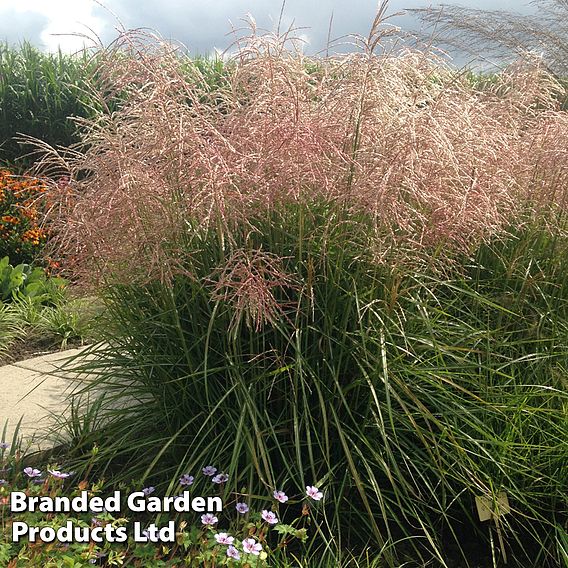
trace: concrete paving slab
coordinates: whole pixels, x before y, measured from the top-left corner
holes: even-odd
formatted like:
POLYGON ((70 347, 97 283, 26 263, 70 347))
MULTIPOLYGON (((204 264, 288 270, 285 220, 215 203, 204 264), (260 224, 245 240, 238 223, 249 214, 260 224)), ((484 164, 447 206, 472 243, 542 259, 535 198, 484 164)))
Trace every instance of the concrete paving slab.
POLYGON ((5 423, 7 422, 6 441, 11 443, 13 435, 18 423, 21 418, 20 433, 24 440, 24 447, 30 445, 30 449, 39 449, 41 444, 37 439, 51 423, 49 416, 51 412, 58 414, 62 413, 66 407, 65 397, 74 386, 72 375, 65 377, 58 369, 64 360, 80 353, 82 349, 73 349, 62 352, 53 353, 0 367, 0 436, 5 423))
POLYGON ((11 365, 45 374, 56 374, 60 376, 62 374, 59 369, 66 360, 78 355, 86 349, 86 347, 72 349, 51 353, 14 363, 11 363, 11 365))

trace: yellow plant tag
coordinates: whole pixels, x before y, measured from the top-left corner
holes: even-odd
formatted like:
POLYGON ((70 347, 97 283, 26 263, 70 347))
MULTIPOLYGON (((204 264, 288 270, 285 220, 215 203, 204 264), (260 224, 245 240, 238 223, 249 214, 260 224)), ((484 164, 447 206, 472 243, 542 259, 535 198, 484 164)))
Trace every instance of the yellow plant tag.
POLYGON ((510 512, 510 507, 507 495, 505 492, 498 492, 495 498, 486 495, 480 496, 476 496, 475 499, 477 510, 480 521, 485 521, 499 517, 510 512))

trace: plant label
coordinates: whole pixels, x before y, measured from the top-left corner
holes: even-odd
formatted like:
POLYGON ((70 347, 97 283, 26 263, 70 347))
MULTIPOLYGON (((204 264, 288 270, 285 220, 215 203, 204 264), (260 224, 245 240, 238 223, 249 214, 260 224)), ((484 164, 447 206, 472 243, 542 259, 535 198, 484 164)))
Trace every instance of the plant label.
POLYGON ((486 521, 500 516, 510 512, 510 507, 507 495, 505 492, 500 492, 494 497, 485 495, 481 496, 476 496, 475 499, 477 510, 480 521, 486 521))

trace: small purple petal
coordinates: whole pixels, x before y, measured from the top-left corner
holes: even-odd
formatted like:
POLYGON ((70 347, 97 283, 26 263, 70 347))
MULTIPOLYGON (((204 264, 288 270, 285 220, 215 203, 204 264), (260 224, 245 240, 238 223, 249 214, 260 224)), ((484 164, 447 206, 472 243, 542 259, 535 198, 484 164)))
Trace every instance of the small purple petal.
POLYGON ((218 518, 212 514, 208 513, 201 516, 201 523, 207 526, 210 526, 218 523, 218 518))
POLYGON ((188 486, 192 485, 194 481, 194 477, 188 474, 183 474, 185 475, 182 475, 179 481, 180 485, 184 486, 188 486))
POLYGON ((30 478, 40 477, 39 476, 41 475, 41 471, 37 469, 30 467, 26 467, 22 472, 30 478))
POLYGON ((71 474, 72 473, 68 473, 62 472, 58 470, 48 470, 49 473, 54 477, 58 479, 64 479, 70 476, 71 474))
POLYGON ((282 503, 285 503, 289 499, 287 495, 282 491, 280 491, 276 490, 275 492, 274 490, 273 496, 276 500, 282 503))
POLYGON ((216 475, 212 478, 212 482, 218 484, 226 483, 228 481, 229 477, 228 475, 224 473, 219 473, 221 474, 216 475))
POLYGON ((249 508, 247 504, 243 502, 240 502, 236 504, 236 509, 238 513, 243 514, 247 513, 249 510, 249 508))
POLYGON ((236 548, 234 546, 230 545, 227 549, 226 555, 230 558, 234 558, 232 559, 239 560, 240 558, 240 554, 236 548))
POLYGON ((323 494, 317 487, 313 486, 306 486, 306 492, 307 496, 312 498, 314 500, 318 501, 322 499, 323 498, 323 494))
POLYGON ((214 537, 217 543, 222 544, 231 545, 234 541, 234 537, 231 536, 226 533, 222 532, 224 533, 218 533, 214 535, 214 537))
POLYGON ((263 510, 261 514, 262 519, 268 523, 270 524, 274 524, 278 523, 278 519, 273 511, 263 510))
POLYGON ((248 538, 242 541, 242 543, 244 552, 258 556, 262 550, 262 546, 260 543, 256 543, 253 538, 248 538))

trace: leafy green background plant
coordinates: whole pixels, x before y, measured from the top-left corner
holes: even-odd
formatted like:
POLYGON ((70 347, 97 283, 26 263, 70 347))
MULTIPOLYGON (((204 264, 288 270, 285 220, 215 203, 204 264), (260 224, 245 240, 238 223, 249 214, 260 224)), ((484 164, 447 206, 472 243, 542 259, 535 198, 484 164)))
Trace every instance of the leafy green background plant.
POLYGON ((93 298, 75 299, 70 296, 67 281, 62 278, 47 275, 43 268, 22 264, 15 267, 9 264, 8 256, 0 260, 0 353, 4 357, 13 345, 24 342, 29 348, 36 344, 40 350, 66 347, 70 343, 74 344, 81 343, 97 335, 93 330, 93 323, 100 311, 100 303, 93 298))
POLYGON ((23 263, 13 267, 9 262, 9 258, 6 256, 0 260, 0 300, 4 302, 8 302, 16 298, 20 299, 25 297, 36 303, 43 304, 55 303, 61 297, 62 291, 68 283, 64 279, 56 277, 48 277, 44 269, 23 263))
POLYGON ((31 147, 23 148, 17 140, 23 136, 31 136, 55 147, 60 146, 67 147, 78 141, 76 126, 71 117, 83 117, 90 116, 96 101, 89 93, 89 82, 94 64, 87 49, 76 56, 60 53, 51 54, 42 52, 25 42, 18 47, 9 46, 5 43, 0 43, 0 138, 3 142, 0 146, 0 163, 9 163, 23 169, 33 163, 34 157, 27 156, 31 147))

